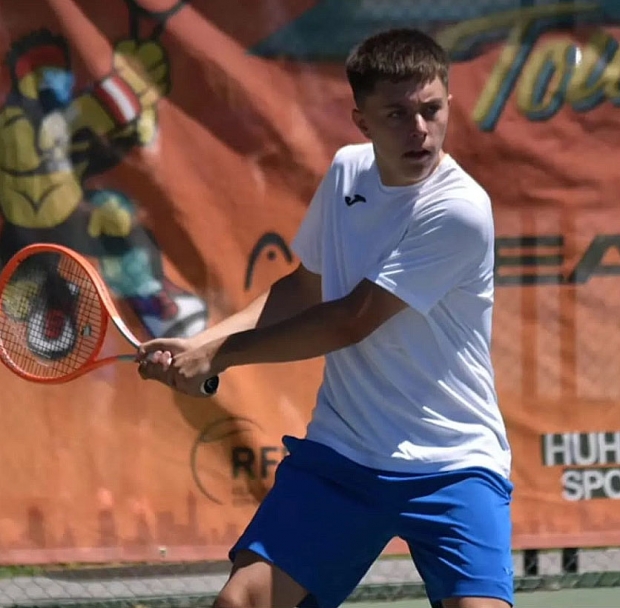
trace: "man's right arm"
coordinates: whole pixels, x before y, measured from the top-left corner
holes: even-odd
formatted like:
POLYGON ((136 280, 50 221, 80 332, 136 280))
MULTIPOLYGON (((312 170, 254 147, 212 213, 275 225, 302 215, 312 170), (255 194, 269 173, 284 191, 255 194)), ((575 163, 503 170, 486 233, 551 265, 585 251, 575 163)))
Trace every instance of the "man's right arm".
POLYGON ((321 276, 306 269, 303 265, 299 264, 295 270, 276 281, 267 291, 250 303, 247 307, 191 338, 192 342, 202 343, 214 340, 249 329, 266 327, 292 317, 321 302, 321 276))

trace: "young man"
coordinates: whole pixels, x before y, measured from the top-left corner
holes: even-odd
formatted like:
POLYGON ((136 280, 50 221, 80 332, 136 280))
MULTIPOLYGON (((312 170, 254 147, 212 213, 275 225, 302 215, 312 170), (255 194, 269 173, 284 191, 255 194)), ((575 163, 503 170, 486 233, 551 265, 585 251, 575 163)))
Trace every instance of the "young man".
POLYGON ((326 368, 306 438, 284 437, 289 454, 279 466, 274 486, 231 553, 234 570, 215 604, 217 608, 292 608, 296 606, 334 608, 344 601, 393 536, 406 540, 434 608, 505 608, 513 602, 510 503, 510 451, 496 397, 490 351, 492 313, 494 236, 491 206, 487 194, 442 148, 449 116, 448 59, 436 42, 417 30, 401 29, 380 33, 362 42, 348 57, 346 68, 356 104, 352 120, 371 143, 347 146, 338 151, 313 200, 292 246, 302 263, 246 309, 192 340, 156 340, 142 345, 139 366, 142 377, 155 379, 196 396, 206 378, 235 365, 299 360, 326 355, 326 368))

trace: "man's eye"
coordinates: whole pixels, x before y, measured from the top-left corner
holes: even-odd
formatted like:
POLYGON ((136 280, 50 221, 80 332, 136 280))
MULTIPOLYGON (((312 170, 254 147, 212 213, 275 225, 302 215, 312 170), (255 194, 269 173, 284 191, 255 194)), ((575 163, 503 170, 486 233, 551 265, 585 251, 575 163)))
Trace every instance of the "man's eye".
POLYGON ((424 110, 423 115, 425 119, 433 118, 439 111, 441 108, 441 106, 429 106, 424 110))

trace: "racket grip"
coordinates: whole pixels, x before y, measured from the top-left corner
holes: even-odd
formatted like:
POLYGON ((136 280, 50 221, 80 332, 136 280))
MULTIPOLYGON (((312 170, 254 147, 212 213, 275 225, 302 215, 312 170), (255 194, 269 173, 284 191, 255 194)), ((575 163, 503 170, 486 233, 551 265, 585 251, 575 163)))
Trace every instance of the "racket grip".
POLYGON ((214 376, 207 379, 201 387, 201 391, 203 395, 210 396, 214 395, 217 391, 219 384, 219 376, 214 376))

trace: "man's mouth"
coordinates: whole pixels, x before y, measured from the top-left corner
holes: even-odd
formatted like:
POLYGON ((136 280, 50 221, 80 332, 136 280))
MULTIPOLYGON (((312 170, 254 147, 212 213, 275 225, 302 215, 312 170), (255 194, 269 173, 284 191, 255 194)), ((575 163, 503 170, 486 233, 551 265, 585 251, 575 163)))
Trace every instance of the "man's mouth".
POLYGON ((421 160, 427 158, 431 153, 427 150, 411 150, 404 153, 403 157, 410 160, 421 160))

